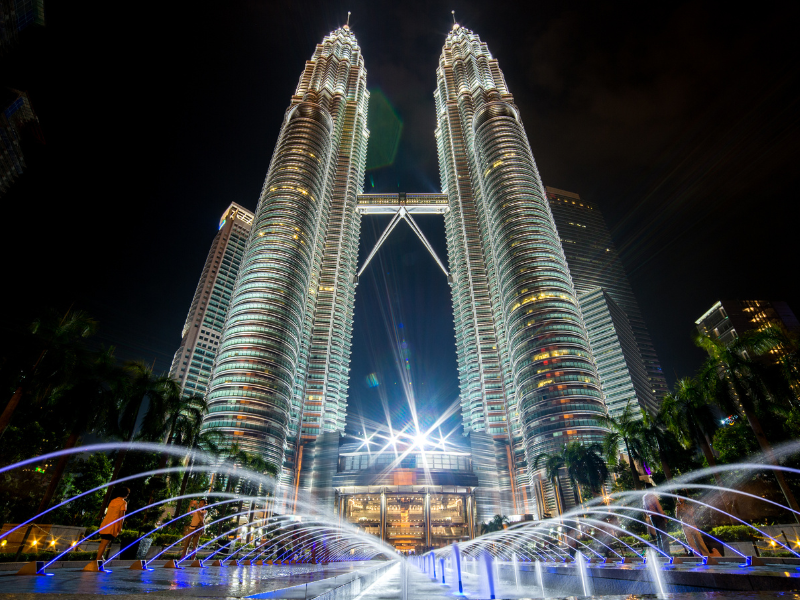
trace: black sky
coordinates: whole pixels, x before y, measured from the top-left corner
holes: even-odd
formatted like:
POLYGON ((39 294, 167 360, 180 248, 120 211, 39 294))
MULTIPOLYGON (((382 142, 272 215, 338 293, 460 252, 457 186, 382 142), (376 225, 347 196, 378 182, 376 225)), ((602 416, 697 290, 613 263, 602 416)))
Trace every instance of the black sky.
MULTIPOLYGON (((702 357, 688 339, 694 320, 719 297, 784 299, 800 313, 797 259, 800 124, 796 3, 751 5, 746 12, 734 4, 479 2, 353 2, 267 2, 47 3, 47 27, 26 33, 15 51, 0 59, 0 84, 29 91, 47 145, 28 147, 30 168, 3 199, 5 230, 0 242, 6 261, 4 331, 27 322, 46 306, 84 308, 101 322, 103 343, 116 345, 124 358, 141 357, 166 371, 220 214, 232 200, 254 209, 283 115, 303 67, 319 41, 353 12, 351 23, 365 54, 369 89, 381 89, 404 123, 396 163, 371 173, 377 191, 439 191, 439 176, 433 135, 435 70, 453 7, 460 22, 480 35, 498 60, 520 110, 545 184, 579 193, 600 205, 617 243, 668 379, 692 373, 702 357)), ((397 382, 393 339, 406 341, 411 376, 420 406, 434 416, 458 396, 450 300, 443 276, 404 226, 358 285, 350 412, 381 420, 383 398, 399 418, 407 414, 397 382), (370 372, 381 381, 377 389, 366 386, 370 372)), ((441 221, 430 217, 421 224, 441 256, 446 255, 441 221)), ((385 222, 364 219, 361 252, 366 252, 385 222)))

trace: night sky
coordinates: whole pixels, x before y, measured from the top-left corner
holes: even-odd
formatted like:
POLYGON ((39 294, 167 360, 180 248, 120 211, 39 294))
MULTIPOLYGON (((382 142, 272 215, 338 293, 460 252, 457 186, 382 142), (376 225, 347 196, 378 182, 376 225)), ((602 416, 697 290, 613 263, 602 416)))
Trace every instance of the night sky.
MULTIPOLYGON (((669 382, 694 371, 703 357, 688 338, 695 320, 720 297, 782 299, 800 313, 797 258, 800 121, 796 3, 753 4, 743 11, 736 3, 639 4, 539 2, 337 2, 226 2, 84 3, 46 2, 48 23, 44 29, 26 32, 15 52, 0 58, 0 84, 28 91, 47 144, 27 146, 29 169, 4 198, 5 315, 3 332, 27 323, 47 306, 84 308, 101 322, 100 341, 117 347, 119 357, 155 360, 156 370, 167 370, 221 212, 233 201, 254 210, 285 109, 314 47, 352 11, 351 25, 364 52, 370 90, 380 90, 403 125, 394 163, 367 172, 366 191, 439 191, 433 92, 438 58, 455 9, 459 22, 479 34, 498 60, 521 112, 544 184, 578 193, 601 207, 623 259, 669 382)), ((358 284, 351 376, 350 423, 360 429, 360 419, 400 422, 409 417, 399 370, 405 371, 427 422, 453 404, 458 391, 450 295, 443 275, 404 223, 358 284)), ((441 258, 446 256, 442 218, 429 216, 419 221, 441 258)), ((362 221, 361 254, 368 253, 387 220, 368 216, 362 221)))

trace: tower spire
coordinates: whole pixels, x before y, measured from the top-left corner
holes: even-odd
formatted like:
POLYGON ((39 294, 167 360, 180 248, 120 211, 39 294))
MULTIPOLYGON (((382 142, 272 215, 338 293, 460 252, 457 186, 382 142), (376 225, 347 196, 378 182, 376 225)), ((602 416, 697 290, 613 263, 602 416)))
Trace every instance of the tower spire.
POLYGON ((349 29, 349 23, 351 12, 352 11, 348 11, 347 16, 348 14, 346 23, 343 29, 349 29))
POLYGON ((459 28, 459 26, 456 20, 455 15, 455 11, 453 10, 451 10, 451 12, 453 20, 453 24, 452 29, 455 30, 459 28))

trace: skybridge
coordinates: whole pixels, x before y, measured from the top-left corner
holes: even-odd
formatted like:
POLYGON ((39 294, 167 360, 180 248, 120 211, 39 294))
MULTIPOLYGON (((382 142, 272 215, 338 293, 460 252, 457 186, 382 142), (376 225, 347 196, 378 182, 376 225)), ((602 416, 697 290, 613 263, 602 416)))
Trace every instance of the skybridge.
POLYGON ((446 214, 449 210, 449 202, 447 194, 403 193, 394 194, 363 194, 357 196, 357 212, 362 215, 377 214, 390 214, 394 215, 361 268, 353 278, 353 283, 357 284, 360 277, 374 256, 399 222, 405 220, 432 256, 447 278, 448 282, 452 284, 452 277, 414 220, 411 214, 446 214))

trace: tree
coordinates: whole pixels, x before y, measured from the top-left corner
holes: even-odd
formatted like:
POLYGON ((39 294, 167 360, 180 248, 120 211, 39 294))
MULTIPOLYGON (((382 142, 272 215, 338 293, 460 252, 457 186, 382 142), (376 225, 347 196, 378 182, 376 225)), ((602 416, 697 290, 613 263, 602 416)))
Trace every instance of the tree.
POLYGON ((183 499, 179 497, 185 495, 194 462, 194 451, 199 450, 217 456, 221 455, 221 451, 220 447, 225 438, 219 431, 201 431, 201 424, 197 424, 197 426, 192 428, 187 428, 182 431, 185 441, 185 445, 190 452, 184 460, 184 471, 177 501, 175 514, 180 516, 182 509, 183 499))
POLYGON ((537 470, 541 465, 544 469, 546 475, 553 483, 560 506, 559 511, 563 514, 564 510, 563 493, 559 473, 562 468, 567 472, 573 491, 575 505, 582 504, 581 487, 587 488, 592 493, 598 492, 609 477, 609 470, 600 455, 602 448, 599 444, 584 445, 581 441, 574 441, 566 444, 560 452, 550 453, 540 453, 534 460, 533 469, 537 470))
MULTIPOLYGON (((63 449, 70 449, 75 447, 81 435, 87 431, 102 435, 108 422, 109 415, 116 414, 116 399, 109 386, 109 382, 119 375, 114 356, 114 348, 95 353, 75 352, 75 362, 70 370, 69 379, 54 389, 48 401, 54 405, 54 410, 61 416, 62 422, 69 433, 63 449)), ((37 514, 47 509, 59 484, 70 455, 64 455, 58 461, 52 474, 48 488, 39 506, 37 514)))
POLYGON ((481 524, 481 535, 498 531, 501 531, 505 529, 509 523, 509 519, 505 515, 496 514, 491 520, 486 523, 481 524))
MULTIPOLYGON (((180 441, 183 433, 188 433, 200 428, 202 424, 203 417, 207 410, 207 404, 203 396, 198 394, 188 395, 183 394, 178 381, 170 379, 164 381, 162 393, 155 396, 155 400, 151 402, 150 407, 144 421, 142 428, 144 434, 151 438, 157 438, 164 437, 164 443, 168 446, 180 441)), ((168 482, 168 478, 158 475, 152 486, 148 504, 152 503, 157 486, 162 484, 166 486, 168 482)), ((164 451, 157 469, 165 469, 172 455, 164 451)))
MULTIPOLYGON (((158 408, 149 419, 150 407, 163 406, 164 401, 162 396, 172 388, 174 381, 165 376, 159 377, 154 376, 150 367, 139 361, 127 362, 124 367, 127 376, 119 380, 118 384, 114 386, 113 393, 117 395, 119 411, 117 415, 113 415, 108 424, 108 430, 111 436, 130 442, 137 439, 145 441, 160 441, 163 427, 156 427, 158 408), (144 415, 141 428, 138 427, 140 412, 147 401, 148 408, 144 415)), ((112 482, 117 480, 128 451, 126 446, 116 452, 112 482)), ((100 510, 99 518, 110 499, 114 487, 109 485, 100 510)))
MULTIPOLYGON (((106 453, 97 453, 71 461, 67 472, 63 479, 56 496, 59 502, 100 486, 108 480, 112 472, 112 465, 106 453)), ((88 526, 96 524, 95 515, 98 507, 102 501, 103 491, 98 491, 72 501, 52 512, 52 522, 75 526, 88 526)))
POLYGON ((752 431, 746 423, 737 420, 733 425, 719 428, 715 434, 713 440, 714 446, 719 456, 719 461, 724 464, 729 463, 733 463, 741 461, 750 455, 757 453, 759 448, 752 431))
MULTIPOLYGON (((685 446, 694 445, 700 449, 709 466, 716 466, 717 462, 710 445, 710 441, 716 428, 716 420, 706 399, 705 387, 700 384, 696 378, 684 378, 676 381, 675 390, 663 399, 659 416, 668 428, 685 446)), ((722 480, 719 473, 714 474, 718 485, 722 486, 722 480)))
MULTIPOLYGON (((116 370, 113 349, 92 353, 76 347, 71 353, 71 360, 66 374, 61 376, 62 381, 52 389, 46 401, 54 406, 54 411, 60 415, 61 421, 68 434, 63 449, 67 450, 75 447, 81 435, 88 430, 101 434, 108 414, 115 414, 115 399, 111 393, 107 382, 113 378, 116 370)), ((50 506, 53 496, 61 481, 64 472, 71 455, 65 453, 58 460, 50 476, 49 484, 41 499, 35 515, 39 515, 50 506)), ((29 536, 39 517, 27 527, 17 553, 18 559, 29 536)))
POLYGON ((637 468, 635 464, 636 459, 643 462, 646 452, 641 441, 641 421, 629 403, 622 412, 617 418, 607 414, 602 423, 610 430, 606 435, 603 444, 604 454, 609 464, 617 465, 620 445, 624 445, 635 489, 642 489, 637 468))
MULTIPOLYGON (((777 406, 785 405, 791 394, 790 386, 780 386, 770 374, 766 361, 759 361, 755 357, 779 350, 773 328, 747 332, 726 345, 719 340, 698 334, 694 342, 709 353, 709 357, 703 367, 702 374, 709 400, 714 401, 727 410, 738 413, 746 418, 763 452, 770 463, 777 466, 778 462, 758 416, 759 412, 767 414, 777 406)), ((788 505, 792 510, 800 512, 800 507, 781 470, 774 470, 774 474, 788 505)), ((795 519, 800 521, 795 511, 795 519)))
POLYGON ((680 444, 677 438, 668 428, 661 415, 651 415, 643 410, 643 417, 641 427, 641 440, 644 447, 649 455, 660 463, 664 475, 667 480, 671 480, 673 476, 669 457, 679 451, 680 444))
POLYGON ((38 356, 26 373, 21 377, 12 396, 0 417, 0 437, 5 432, 20 402, 26 394, 38 392, 39 397, 45 397, 53 386, 58 384, 69 371, 69 366, 74 360, 74 355, 84 348, 84 340, 94 334, 97 329, 97 323, 86 314, 80 311, 69 310, 60 318, 52 311, 32 323, 30 330, 39 349, 38 356))

